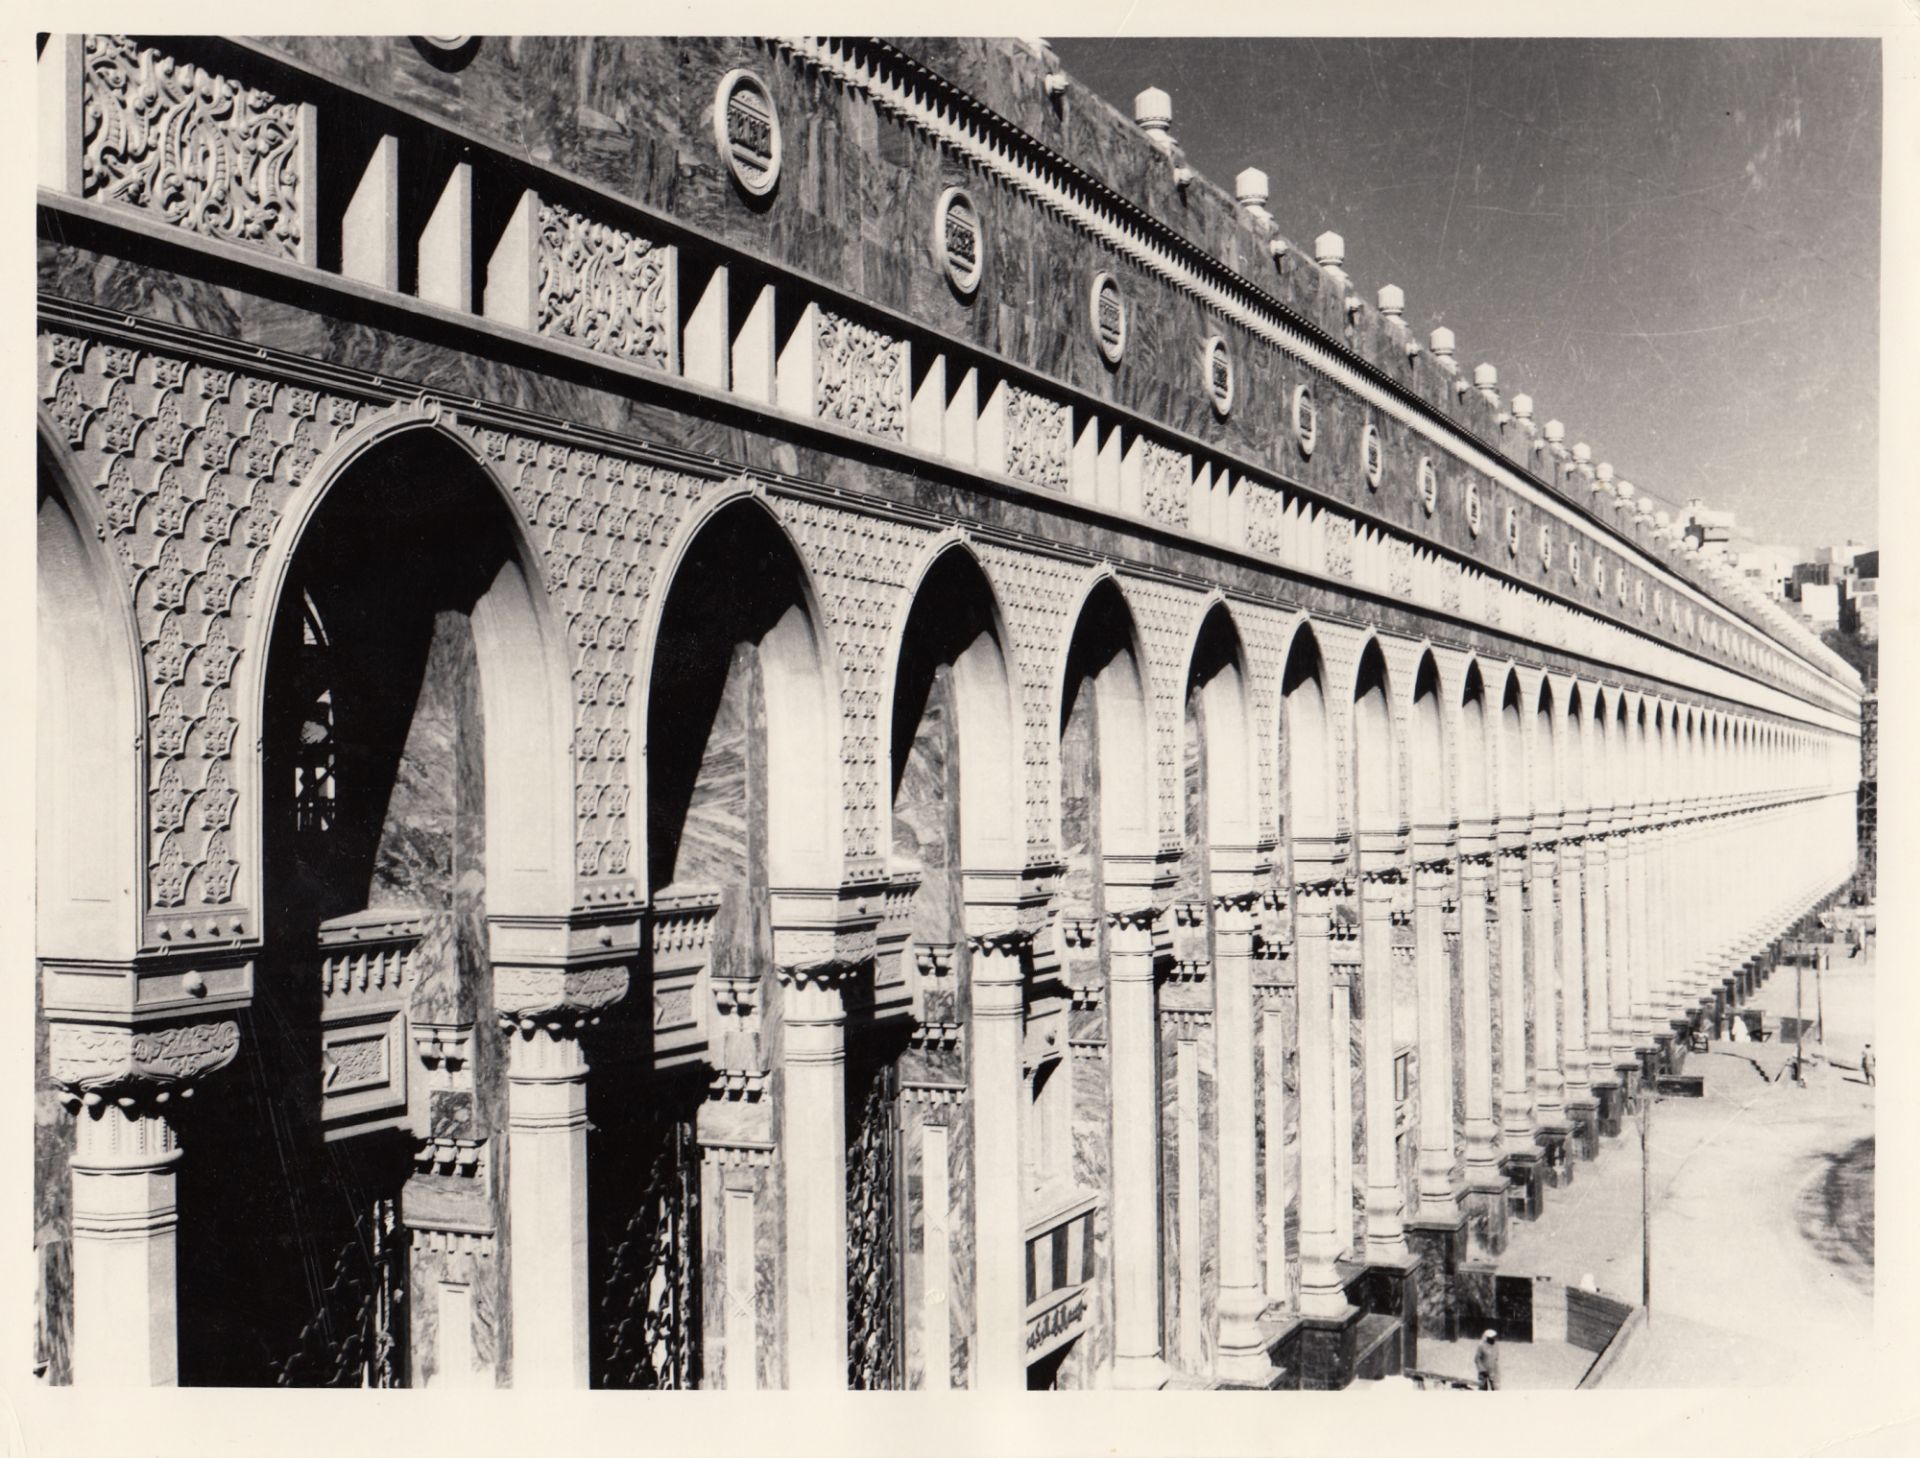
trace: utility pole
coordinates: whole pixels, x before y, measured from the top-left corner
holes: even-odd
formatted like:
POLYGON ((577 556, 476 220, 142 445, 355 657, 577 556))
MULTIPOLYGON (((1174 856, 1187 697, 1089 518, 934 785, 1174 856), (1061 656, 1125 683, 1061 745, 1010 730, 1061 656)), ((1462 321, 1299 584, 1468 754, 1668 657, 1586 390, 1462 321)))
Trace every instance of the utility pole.
POLYGON ((1651 1189, 1649 1146, 1651 1111, 1654 1100, 1654 1091, 1642 1088, 1638 1122, 1639 1126, 1642 1172, 1642 1304, 1650 1323, 1651 1319, 1651 1189))
POLYGON ((1806 959, 1804 955, 1795 955, 1796 979, 1796 1012, 1795 1017, 1796 1037, 1795 1076, 1796 1086, 1805 1086, 1804 1063, 1804 1024, 1802 1000, 1804 963, 1806 959))
POLYGON ((1817 1027, 1816 1041, 1824 1052, 1824 1015, 1823 992, 1823 973, 1830 960, 1830 952, 1823 950, 1820 955, 1820 960, 1816 965, 1816 1005, 1817 1027))

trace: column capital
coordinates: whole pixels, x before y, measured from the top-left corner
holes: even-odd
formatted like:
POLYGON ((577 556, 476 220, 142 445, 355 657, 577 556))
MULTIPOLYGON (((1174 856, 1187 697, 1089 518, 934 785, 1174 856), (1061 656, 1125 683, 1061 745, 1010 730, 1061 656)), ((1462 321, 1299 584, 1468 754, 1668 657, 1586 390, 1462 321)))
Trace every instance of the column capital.
POLYGON ((55 1020, 48 1027, 50 1075, 70 1108, 97 1110, 108 1104, 127 1111, 154 1112, 176 1097, 192 1097, 195 1082, 234 1061, 239 1047, 239 1028, 232 1019, 215 1018, 136 1026, 55 1020))
POLYGON ((496 965, 494 972, 494 1010, 503 1030, 531 1037, 539 1030, 555 1036, 574 1034, 599 1021, 604 1010, 625 998, 631 977, 626 965, 604 965, 587 967, 496 965))
POLYGON ((885 881, 814 887, 773 888, 768 892, 773 948, 773 961, 782 981, 798 985, 839 984, 851 970, 871 968, 876 952, 879 926, 889 887, 885 881))

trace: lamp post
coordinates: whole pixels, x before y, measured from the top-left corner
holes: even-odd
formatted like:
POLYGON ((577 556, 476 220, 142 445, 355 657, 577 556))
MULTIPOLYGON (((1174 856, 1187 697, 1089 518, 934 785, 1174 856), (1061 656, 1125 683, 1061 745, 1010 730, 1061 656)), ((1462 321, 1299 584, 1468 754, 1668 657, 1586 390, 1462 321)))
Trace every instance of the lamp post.
POLYGON ((1651 1319, 1651 1186, 1649 1150, 1651 1111, 1656 1096, 1653 1091, 1643 1088, 1640 1094, 1638 1113, 1642 1175, 1642 1304, 1650 1323, 1651 1319))

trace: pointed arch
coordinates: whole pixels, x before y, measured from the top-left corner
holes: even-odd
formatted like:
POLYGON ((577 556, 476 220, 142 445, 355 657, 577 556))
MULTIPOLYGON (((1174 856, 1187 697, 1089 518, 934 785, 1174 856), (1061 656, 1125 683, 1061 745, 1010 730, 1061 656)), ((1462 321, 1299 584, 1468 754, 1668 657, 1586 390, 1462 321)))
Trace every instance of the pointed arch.
POLYGON ((1442 686, 1437 660, 1430 647, 1421 652, 1414 674, 1408 753, 1410 762, 1409 817, 1412 823, 1430 827, 1445 826, 1455 818, 1454 794, 1448 778, 1447 716, 1441 709, 1442 686))
POLYGON ((1518 673, 1509 667, 1501 683, 1499 711, 1497 815, 1501 820, 1524 821, 1528 816, 1529 792, 1524 697, 1518 673))
POLYGON ((1353 734, 1352 757, 1356 833, 1372 836, 1387 835, 1397 831, 1401 821, 1398 790, 1397 745, 1393 709, 1393 685, 1387 660, 1378 640, 1369 635, 1357 660, 1353 688, 1353 734))
POLYGON ((1206 768, 1207 802, 1207 839, 1210 845, 1246 845, 1260 839, 1256 742, 1246 657, 1239 631, 1223 598, 1217 595, 1201 616, 1187 659, 1186 698, 1192 703, 1197 697, 1206 768))
POLYGON ((638 708, 644 739, 648 879, 654 890, 680 877, 671 870, 678 857, 676 815, 684 812, 699 768, 699 756, 685 751, 706 746, 709 725, 678 697, 677 684, 689 685, 703 710, 717 711, 727 680, 713 670, 737 652, 751 653, 764 709, 766 877, 774 888, 836 885, 842 876, 838 693, 817 594, 798 546, 764 498, 750 489, 727 492, 683 530, 658 579, 664 583, 640 660, 646 674, 638 708), (676 745, 667 728, 684 729, 690 721, 697 744, 676 745), (714 592, 716 581, 731 584, 725 595, 714 592))
POLYGON ((1489 722, 1486 685, 1477 659, 1469 659, 1464 678, 1461 703, 1461 732, 1459 814, 1462 821, 1491 822, 1496 813, 1492 766, 1492 728, 1489 722))
MULTIPOLYGON (((509 490, 469 439, 442 419, 436 407, 425 405, 392 411, 349 433, 316 463, 308 487, 293 498, 259 573, 261 611, 252 614, 242 657, 243 693, 257 724, 265 724, 275 649, 290 614, 299 614, 295 568, 348 502, 379 532, 407 534, 418 545, 422 562, 447 555, 434 533, 474 524, 482 515, 503 544, 487 561, 488 580, 472 584, 471 620, 490 773, 485 776, 489 914, 552 914, 574 903, 573 699, 565 635, 546 589, 545 563, 509 490)), ((249 826, 255 842, 246 861, 256 879, 261 875, 260 818, 249 826)), ((244 773, 257 793, 265 769, 257 752, 244 773)))
MULTIPOLYGON (((1064 738, 1082 690, 1090 692, 1097 726, 1102 855, 1151 855, 1157 847, 1154 801, 1155 772, 1146 662, 1132 613, 1114 575, 1108 570, 1091 576, 1071 621, 1061 655, 1056 697, 1056 738, 1064 738)), ((1054 838, 1061 844, 1061 827, 1057 819, 1054 838)))
POLYGON ((953 531, 932 544, 909 577, 907 598, 892 631, 883 702, 891 706, 887 717, 886 748, 893 797, 897 800, 916 729, 938 671, 949 673, 956 717, 954 749, 958 762, 960 799, 958 827, 960 864, 969 869, 1017 870, 1023 853, 1022 797, 1019 791, 1019 741, 1016 707, 1007 661, 1007 635, 1003 613, 983 566, 965 538, 953 531))
POLYGON ((1535 813, 1557 814, 1562 808, 1561 790, 1557 771, 1560 747, 1556 734, 1557 727, 1554 698, 1550 681, 1543 674, 1535 702, 1531 725, 1533 737, 1530 749, 1530 805, 1535 813))
POLYGON ((1296 630, 1285 661, 1281 689, 1285 774, 1282 803, 1286 829, 1291 842, 1331 839, 1337 832, 1338 803, 1334 792, 1332 738, 1326 697, 1324 657, 1310 624, 1303 619, 1296 630))

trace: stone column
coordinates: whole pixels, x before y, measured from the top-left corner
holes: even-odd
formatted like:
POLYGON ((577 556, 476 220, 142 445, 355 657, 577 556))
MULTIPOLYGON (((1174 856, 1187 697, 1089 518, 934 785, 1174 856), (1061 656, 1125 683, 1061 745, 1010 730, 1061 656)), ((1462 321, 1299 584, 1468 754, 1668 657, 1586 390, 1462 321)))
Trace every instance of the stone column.
POLYGON ((1153 905, 1140 905, 1107 914, 1109 1027, 1112 1098, 1112 1242, 1115 1300, 1114 1385, 1127 1388, 1159 1388, 1170 1375, 1164 1356, 1160 1306, 1160 1186, 1158 1068, 1156 1053, 1157 960, 1154 931, 1157 914, 1153 905))
POLYGON ((589 1323, 587 1173, 587 1060, 579 1038, 606 1008, 627 995, 629 976, 625 966, 585 968, 496 966, 494 976, 495 1009, 508 1040, 508 1198, 514 1387, 587 1389, 589 1323))
POLYGON ((54 1022, 49 1027, 50 1073, 76 1118, 76 1148, 70 1160, 72 1198, 73 1320, 72 1374, 75 1385, 99 1388, 178 1385, 178 1316, 176 1167, 182 1155, 169 1117, 176 1100, 193 1096, 195 1081, 233 1061, 238 1049, 238 1027, 233 1021, 203 1021, 165 1026, 133 1026, 54 1022))
POLYGON ((1527 846, 1517 835, 1503 835, 1497 864, 1501 958, 1501 1012, 1502 1022, 1501 1131, 1508 1156, 1527 1155, 1533 1151, 1533 1117, 1528 1078, 1524 982, 1526 974, 1524 885, 1527 867, 1527 846))
POLYGON ((1414 870, 1415 926, 1420 1056, 1420 1124, 1418 1214, 1421 1221, 1457 1221, 1459 1214, 1453 1150, 1453 1086, 1451 1002, 1444 928, 1444 907, 1454 868, 1448 859, 1419 861, 1414 870))
POLYGON ((1403 880, 1397 867, 1377 864, 1363 869, 1360 888, 1363 1015, 1366 1175, 1365 1220, 1365 1251, 1368 1264, 1404 1263, 1409 1255, 1401 1219, 1404 1204, 1396 1158, 1394 1078, 1392 915, 1395 889, 1403 880))
POLYGON ((1635 1046, 1643 1050, 1652 1044, 1654 1030, 1650 955, 1652 941, 1649 924, 1651 901, 1649 896, 1647 843, 1651 833, 1647 810, 1643 805, 1636 812, 1632 831, 1628 838, 1629 955, 1631 1008, 1635 1046))
POLYGON ((1347 1030, 1334 1028, 1329 932, 1333 900, 1339 883, 1326 876, 1328 865, 1304 862, 1295 848, 1294 948, 1298 966, 1301 1201, 1300 1206, 1301 1312, 1303 1316, 1340 1321, 1351 1312, 1336 1263, 1346 1245, 1338 1224, 1344 1214, 1336 1179, 1336 1141, 1350 1133, 1336 1127, 1333 1044, 1336 1033, 1344 1039, 1347 1030))
POLYGON ((970 937, 970 956, 975 1244, 975 1348, 971 1370, 975 1391, 1001 1393, 1025 1390, 1024 1329, 1025 1294, 1020 1132, 1023 1124, 1021 1047, 1025 1013, 1025 932, 1005 932, 970 937))
POLYGON ((1628 852, 1625 842, 1631 819, 1616 813, 1613 831, 1605 840, 1607 879, 1608 1024, 1611 1037, 1610 1055, 1615 1067, 1625 1068, 1636 1063, 1630 1002, 1627 879, 1628 852))
POLYGON ((1558 1013, 1560 971, 1556 932, 1558 890, 1554 874, 1558 867, 1557 824, 1549 820, 1537 826, 1529 860, 1531 901, 1531 942, 1529 966, 1534 994, 1534 1071, 1536 1083, 1535 1124, 1552 1132, 1566 1127, 1558 1013))
POLYGON ((1463 1021, 1465 1169, 1470 1184, 1476 1188, 1497 1188, 1504 1184, 1499 1171, 1501 1148, 1495 1110, 1492 1055, 1491 986, 1487 920, 1491 858, 1485 850, 1469 849, 1464 837, 1460 859, 1460 937, 1463 1021))
POLYGON ((789 1388, 799 1392, 845 1391, 848 1383, 846 1074, 844 968, 830 964, 779 967, 783 1013, 783 1083, 779 1123, 780 1159, 784 1174, 787 1369, 789 1388))
POLYGON ((1252 959, 1257 891, 1249 889, 1218 890, 1219 875, 1213 900, 1213 968, 1217 1062, 1217 1111, 1219 1227, 1218 1376, 1228 1381, 1268 1384, 1275 1374, 1258 1323, 1267 1303, 1262 1284, 1256 1202, 1255 1045, 1252 959))
POLYGON ((1597 1087, 1615 1082, 1610 1012, 1608 932, 1610 921, 1607 887, 1609 833, 1607 816, 1596 812, 1589 822, 1584 844, 1583 912, 1590 1084, 1597 1087))
MULTIPOLYGON (((1576 1127, 1592 1119, 1592 1098, 1587 1041, 1585 947, 1586 939, 1583 897, 1585 848, 1583 820, 1571 819, 1563 823, 1560 845, 1561 972, 1566 1106, 1570 1120, 1576 1127)), ((1591 1157, 1590 1145, 1582 1148, 1591 1157)))

